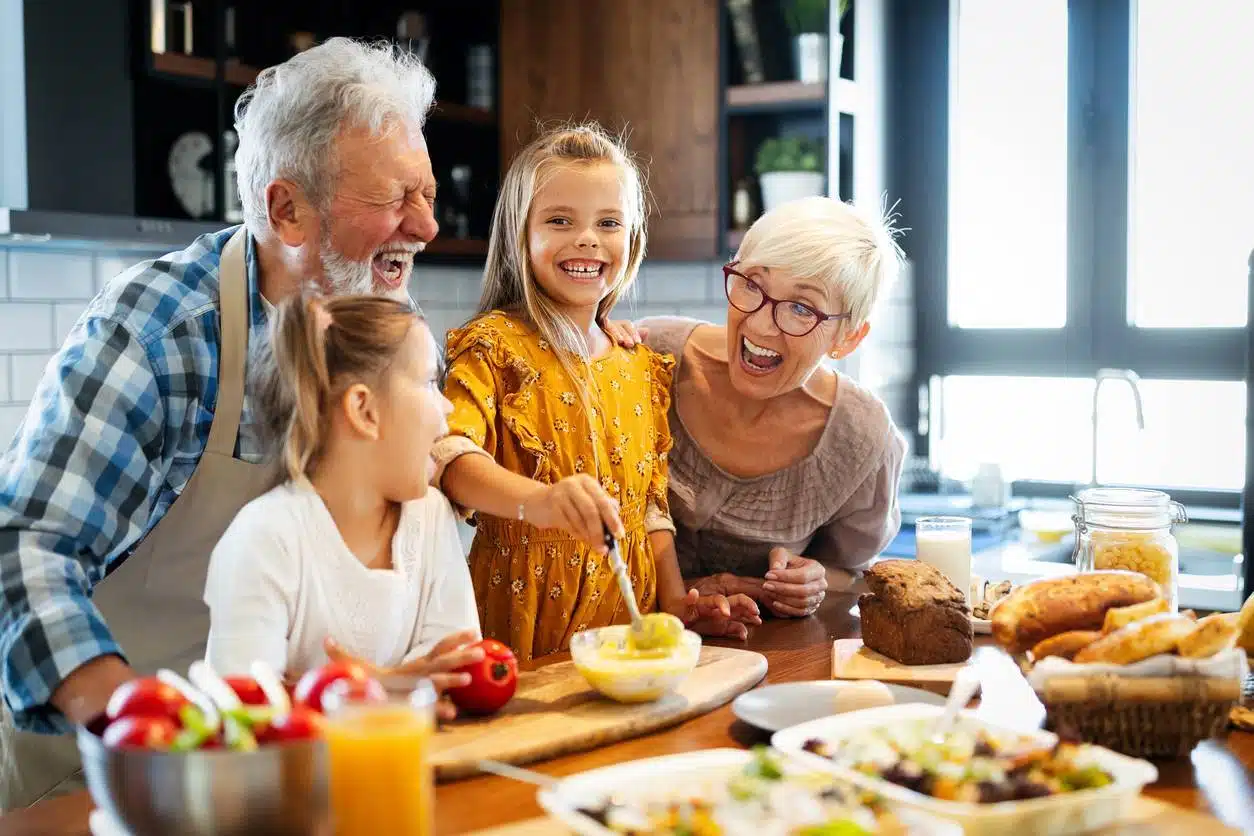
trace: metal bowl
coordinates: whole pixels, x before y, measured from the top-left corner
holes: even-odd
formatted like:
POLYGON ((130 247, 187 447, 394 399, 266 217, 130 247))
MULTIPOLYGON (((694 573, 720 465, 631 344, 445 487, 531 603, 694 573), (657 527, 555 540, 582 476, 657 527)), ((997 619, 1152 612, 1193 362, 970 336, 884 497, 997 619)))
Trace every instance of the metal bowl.
POLYGON ((86 781, 94 803, 136 836, 234 836, 240 834, 307 836, 331 831, 326 746, 321 740, 268 745, 250 753, 218 750, 171 753, 106 747, 97 735, 81 727, 76 733, 86 781))

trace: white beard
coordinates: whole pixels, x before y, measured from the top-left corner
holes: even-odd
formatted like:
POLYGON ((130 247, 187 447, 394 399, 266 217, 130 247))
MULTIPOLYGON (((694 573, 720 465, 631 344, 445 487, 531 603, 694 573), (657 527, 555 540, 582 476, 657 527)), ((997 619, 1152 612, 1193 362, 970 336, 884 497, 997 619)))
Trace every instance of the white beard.
POLYGON ((320 248, 320 257, 327 291, 333 295, 363 295, 372 293, 374 289, 373 256, 363 261, 355 261, 338 252, 331 243, 329 232, 324 232, 320 248))

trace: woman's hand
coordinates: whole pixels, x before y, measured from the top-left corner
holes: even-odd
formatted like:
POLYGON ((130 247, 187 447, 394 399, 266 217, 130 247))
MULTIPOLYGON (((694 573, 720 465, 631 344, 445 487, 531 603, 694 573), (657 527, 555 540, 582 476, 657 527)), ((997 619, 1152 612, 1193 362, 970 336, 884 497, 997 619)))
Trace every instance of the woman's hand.
POLYGON ((702 595, 719 595, 730 596, 739 594, 747 596, 758 603, 766 603, 766 597, 763 591, 764 579, 740 576, 725 572, 693 579, 687 581, 688 585, 696 590, 702 595))
POLYGON ((471 684, 470 674, 456 672, 459 668, 482 660, 485 652, 479 647, 468 647, 479 640, 478 634, 471 629, 450 634, 437 643, 427 655, 393 667, 384 667, 356 657, 344 650, 330 636, 324 640, 324 648, 332 661, 358 664, 386 687, 400 680, 429 679, 440 697, 436 712, 441 719, 450 720, 456 716, 456 709, 444 695, 447 690, 471 684))
POLYGON ((648 328, 638 329, 630 320, 607 321, 604 326, 604 330, 611 341, 624 348, 632 348, 638 344, 643 344, 648 332, 648 328))
POLYGON ((604 533, 607 529, 620 539, 626 535, 619 514, 618 505, 592 476, 585 474, 577 474, 563 479, 554 484, 542 486, 523 505, 523 520, 541 528, 561 528, 593 547, 599 553, 606 553, 604 533))
POLYGON ((776 547, 770 552, 768 568, 762 588, 765 604, 777 615, 784 617, 805 617, 814 613, 825 598, 828 585, 824 566, 815 560, 798 556, 781 547, 776 547))
POLYGON ((661 610, 675 615, 681 619, 687 628, 704 636, 733 638, 744 641, 748 636, 747 625, 761 625, 761 619, 757 604, 747 595, 702 594, 694 587, 682 598, 659 602, 661 610))

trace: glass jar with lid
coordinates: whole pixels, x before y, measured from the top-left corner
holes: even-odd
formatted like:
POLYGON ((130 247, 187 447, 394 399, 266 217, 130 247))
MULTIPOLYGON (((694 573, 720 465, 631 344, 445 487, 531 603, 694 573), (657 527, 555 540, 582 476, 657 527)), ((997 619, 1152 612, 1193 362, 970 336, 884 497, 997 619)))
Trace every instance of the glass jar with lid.
POLYGON ((1188 521, 1184 508, 1161 491, 1127 488, 1089 488, 1070 498, 1076 503, 1076 512, 1073 518, 1076 528, 1074 559, 1079 571, 1124 570, 1139 572, 1159 584, 1172 612, 1177 611, 1177 592, 1179 569, 1179 548, 1171 529, 1175 523, 1188 521))

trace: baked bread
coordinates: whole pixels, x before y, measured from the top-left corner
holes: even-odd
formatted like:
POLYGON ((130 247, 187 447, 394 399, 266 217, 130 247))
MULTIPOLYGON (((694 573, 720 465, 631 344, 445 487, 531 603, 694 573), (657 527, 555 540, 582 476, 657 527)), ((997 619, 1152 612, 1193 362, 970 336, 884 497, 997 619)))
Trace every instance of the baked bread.
POLYGON ((1159 614, 1138 621, 1103 636, 1077 653, 1073 660, 1079 664, 1098 663, 1120 665, 1132 664, 1157 655, 1173 652, 1181 640, 1191 633, 1198 624, 1179 614, 1159 614))
POLYGON ((1071 630, 1101 630, 1107 610, 1143 603, 1160 596, 1160 589, 1156 583, 1140 573, 1114 570, 1082 573, 1034 581, 1019 587, 997 604, 990 615, 992 636, 1000 646, 1012 653, 1024 653, 1046 638, 1071 630))
POLYGON ((1195 623, 1191 632, 1178 642, 1177 653, 1185 658, 1206 658, 1229 649, 1235 645, 1238 633, 1236 626, 1237 613, 1217 613, 1204 617, 1195 623))
POLYGON ((1254 659, 1254 594, 1250 594, 1238 614, 1237 625, 1238 632, 1237 645, 1242 648, 1254 659))
POLYGON ((1109 633, 1147 617, 1168 611, 1169 607, 1167 600, 1160 597, 1143 603, 1130 606, 1111 609, 1106 611, 1102 629, 1102 633, 1109 633))
POLYGON ((1099 631, 1077 630, 1065 632, 1041 641, 1032 648, 1031 653, 1033 659, 1037 661, 1052 656, 1064 658, 1070 660, 1082 649, 1095 641, 1103 635, 1099 631))
POLYGON ((931 566, 916 560, 883 560, 866 571, 865 580, 871 591, 859 597, 863 643, 867 647, 905 665, 923 665, 965 662, 972 653, 973 633, 964 595, 943 573, 931 566))

